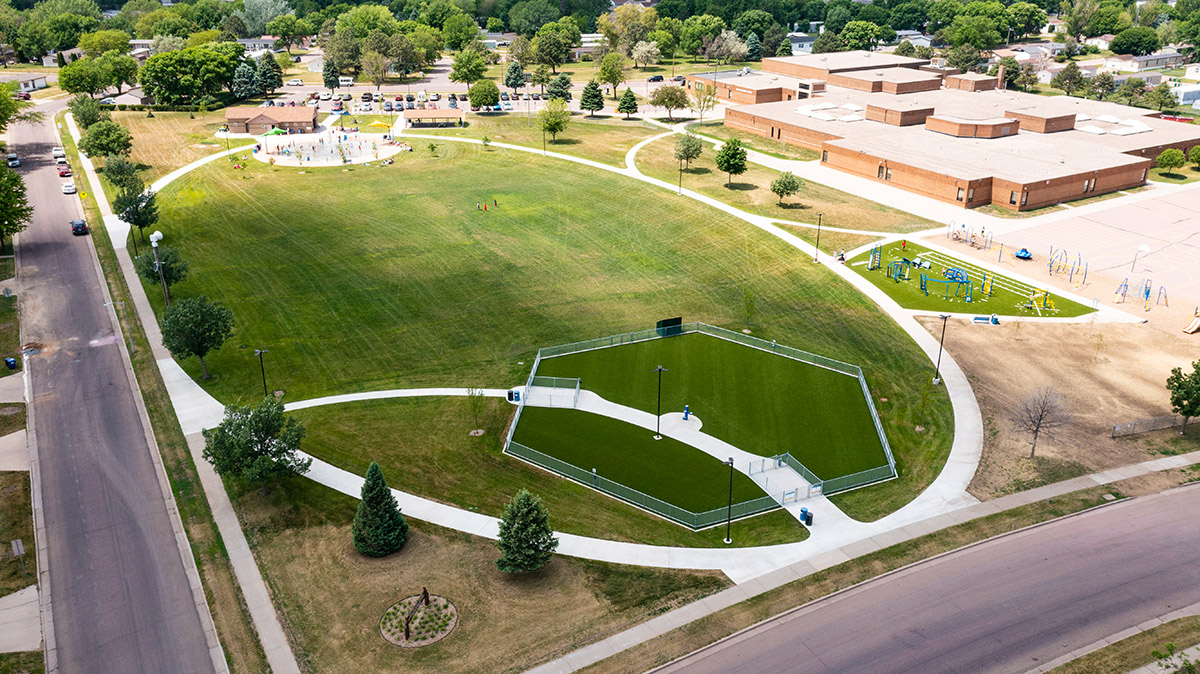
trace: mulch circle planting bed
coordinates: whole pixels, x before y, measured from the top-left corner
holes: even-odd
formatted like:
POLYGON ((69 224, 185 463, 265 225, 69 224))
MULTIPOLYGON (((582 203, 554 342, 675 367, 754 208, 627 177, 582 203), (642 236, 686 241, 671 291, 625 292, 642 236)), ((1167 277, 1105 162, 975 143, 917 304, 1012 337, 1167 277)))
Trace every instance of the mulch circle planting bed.
POLYGON ((415 648, 435 643, 450 634, 457 624, 458 616, 456 606, 445 597, 429 594, 430 603, 418 609, 410 624, 410 639, 405 640, 404 629, 405 618, 422 596, 416 595, 405 598, 393 605, 382 615, 380 626, 381 634, 390 643, 405 648, 415 648))

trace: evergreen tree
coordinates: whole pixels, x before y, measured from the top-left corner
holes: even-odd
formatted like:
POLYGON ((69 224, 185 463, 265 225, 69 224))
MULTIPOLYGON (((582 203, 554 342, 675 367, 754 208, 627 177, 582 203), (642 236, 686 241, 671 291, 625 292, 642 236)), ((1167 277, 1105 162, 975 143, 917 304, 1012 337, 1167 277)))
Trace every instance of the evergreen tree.
POLYGON ((352 526, 352 534, 354 545, 359 552, 370 557, 381 557, 398 551, 406 541, 409 528, 377 462, 370 462, 361 491, 361 498, 352 526))
POLYGON ((760 38, 754 32, 750 32, 747 36, 745 41, 747 48, 746 60, 751 62, 760 61, 762 57, 762 46, 760 38))
POLYGON ((235 96, 243 99, 253 97, 259 93, 256 70, 253 66, 246 62, 242 62, 235 71, 232 89, 235 96))
POLYGON ((909 40, 903 40, 894 51, 894 54, 898 56, 911 57, 915 57, 916 51, 915 47, 909 40))
POLYGON ((277 89, 283 86, 281 69, 271 53, 263 55, 258 61, 257 72, 257 81, 260 92, 269 95, 273 93, 277 89))
POLYGON ((568 75, 564 73, 558 75, 551 80, 547 87, 547 97, 553 99, 557 99, 565 101, 571 100, 572 96, 570 89, 572 82, 568 75))
POLYGON ((595 112, 604 108, 603 94, 595 80, 590 80, 582 92, 580 107, 583 110, 588 110, 591 117, 595 112))
POLYGON ((812 49, 812 53, 823 53, 843 51, 845 48, 842 42, 834 31, 826 29, 814 42, 812 49))
POLYGON ((330 58, 326 57, 323 63, 322 71, 323 85, 332 92, 335 89, 339 87, 339 70, 335 62, 330 58))
POLYGON ((515 60, 511 60, 507 69, 504 79, 505 86, 509 87, 515 92, 521 87, 525 85, 525 78, 523 70, 520 63, 515 60))
POLYGON ((499 525, 499 537, 497 543, 503 556, 495 562, 499 570, 506 573, 518 573, 538 570, 549 562, 559 542, 548 522, 548 513, 540 499, 522 488, 506 506, 499 525))
POLYGON ((747 153, 739 140, 733 139, 724 143, 716 155, 715 162, 720 171, 728 173, 727 186, 731 185, 732 175, 740 175, 747 170, 747 153))
POLYGON ((617 108, 618 112, 624 113, 627 120, 630 114, 638 112, 638 105, 635 94, 628 87, 622 95, 617 108))
POLYGON ((791 41, 785 38, 780 44, 776 51, 776 57, 790 56, 793 55, 793 49, 791 41))

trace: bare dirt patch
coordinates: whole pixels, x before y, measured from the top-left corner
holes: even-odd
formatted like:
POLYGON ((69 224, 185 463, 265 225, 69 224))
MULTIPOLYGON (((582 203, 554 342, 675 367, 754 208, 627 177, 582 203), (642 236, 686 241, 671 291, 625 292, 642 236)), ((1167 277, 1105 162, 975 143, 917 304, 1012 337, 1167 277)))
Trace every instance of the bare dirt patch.
MULTIPOLYGON (((985 499, 1100 470, 1139 462, 1171 452, 1139 437, 1111 439, 1112 425, 1171 413, 1165 382, 1172 367, 1187 365, 1197 357, 1196 344, 1185 335, 1176 335, 1148 325, 1050 324, 1008 320, 997 326, 976 326, 964 321, 953 321, 946 333, 946 349, 966 372, 980 405, 985 428, 984 455, 969 491, 977 497, 985 499), (1008 415, 1024 399, 1042 386, 1051 387, 1067 399, 1074 416, 1070 424, 1050 437, 1039 438, 1036 459, 1030 459, 1030 437, 1014 430, 1008 415)), ((940 319, 921 321, 935 336, 940 330, 940 319)))

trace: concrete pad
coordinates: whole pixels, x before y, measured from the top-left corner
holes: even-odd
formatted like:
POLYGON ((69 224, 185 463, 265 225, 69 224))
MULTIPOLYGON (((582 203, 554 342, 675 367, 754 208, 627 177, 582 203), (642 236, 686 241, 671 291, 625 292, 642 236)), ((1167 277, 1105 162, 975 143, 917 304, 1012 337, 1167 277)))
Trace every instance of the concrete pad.
POLYGON ((25 403, 24 373, 22 372, 8 375, 0 378, 0 402, 25 403))
POLYGON ((21 652, 41 649, 42 637, 38 590, 35 584, 24 589, 0 598, 0 652, 21 652))
POLYGON ((0 438, 0 471, 30 471, 30 458, 27 440, 27 434, 26 430, 20 430, 0 438))

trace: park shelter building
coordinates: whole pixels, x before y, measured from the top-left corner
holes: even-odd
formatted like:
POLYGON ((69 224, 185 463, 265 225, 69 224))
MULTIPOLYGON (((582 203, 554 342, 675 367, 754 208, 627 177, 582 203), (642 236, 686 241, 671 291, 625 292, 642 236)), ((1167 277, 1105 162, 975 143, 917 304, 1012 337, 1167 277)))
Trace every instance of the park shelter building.
POLYGON ((225 109, 225 119, 231 133, 244 133, 260 135, 277 128, 293 132, 310 133, 318 129, 317 118, 318 111, 316 106, 274 106, 270 107, 239 106, 225 109))
POLYGON ((724 123, 730 127, 819 152, 822 165, 968 208, 991 204, 1016 212, 1143 185, 1156 156, 1168 147, 1187 151, 1200 143, 1200 126, 1161 119, 1157 111, 1066 96, 1047 97, 1000 89, 998 77, 933 69, 921 60, 869 52, 842 52, 763 59, 763 72, 734 78, 725 73, 687 76, 689 86, 714 86, 726 108, 724 123), (756 83, 756 87, 739 85, 744 81, 756 83))

